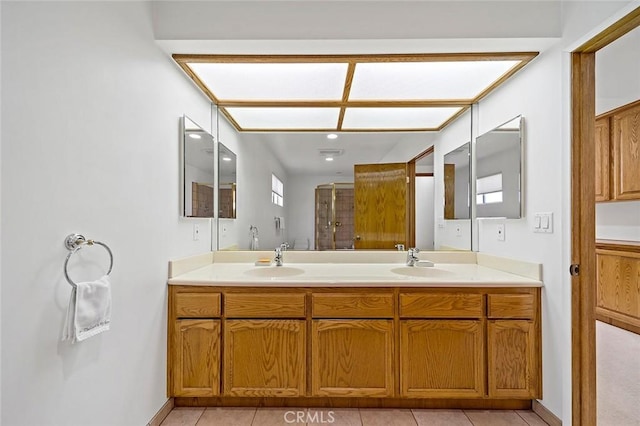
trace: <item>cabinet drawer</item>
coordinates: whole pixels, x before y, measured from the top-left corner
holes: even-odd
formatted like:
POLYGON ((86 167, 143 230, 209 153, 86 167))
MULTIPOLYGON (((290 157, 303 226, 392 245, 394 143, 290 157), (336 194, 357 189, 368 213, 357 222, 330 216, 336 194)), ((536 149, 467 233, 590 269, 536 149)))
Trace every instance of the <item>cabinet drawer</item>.
POLYGON ((225 316, 229 318, 296 318, 305 317, 305 294, 301 293, 279 293, 247 294, 231 293, 225 295, 225 316))
POLYGON ((329 293, 325 294, 313 294, 312 299, 313 317, 318 318, 393 318, 394 314, 394 309, 393 294, 352 294, 329 293))
POLYGON ((417 317, 428 318, 479 318, 483 316, 482 294, 444 293, 435 293, 431 294, 417 293, 400 293, 400 316, 407 318, 417 317))
POLYGON ((488 310, 487 314, 489 318, 517 318, 530 319, 534 317, 534 296, 530 294, 488 294, 488 310))
POLYGON ((220 293, 189 292, 175 293, 175 310, 177 318, 203 318, 220 317, 220 293))

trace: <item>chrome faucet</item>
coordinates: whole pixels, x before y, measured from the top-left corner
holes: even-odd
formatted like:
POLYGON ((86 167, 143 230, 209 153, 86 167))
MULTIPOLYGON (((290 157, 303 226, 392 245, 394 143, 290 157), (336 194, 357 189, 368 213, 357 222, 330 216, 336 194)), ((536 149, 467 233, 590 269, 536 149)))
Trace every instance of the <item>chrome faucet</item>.
POLYGON ((275 255, 274 260, 276 264, 276 266, 282 266, 283 264, 283 260, 282 247, 279 247, 275 248, 275 255))
POLYGON ((285 242, 281 244, 280 247, 282 251, 286 251, 286 250, 291 247, 290 246, 288 242, 285 242))
POLYGON ((415 265, 419 260, 417 256, 417 254, 420 250, 417 248, 409 248, 407 252, 407 256, 406 265, 411 267, 415 265))

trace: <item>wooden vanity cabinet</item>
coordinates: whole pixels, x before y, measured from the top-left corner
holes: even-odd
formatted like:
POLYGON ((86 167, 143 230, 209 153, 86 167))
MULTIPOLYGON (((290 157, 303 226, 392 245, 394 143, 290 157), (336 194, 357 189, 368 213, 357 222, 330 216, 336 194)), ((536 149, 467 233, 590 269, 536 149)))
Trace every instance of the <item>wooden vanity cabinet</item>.
POLYGON ((636 101, 598 116, 595 126, 596 160, 595 169, 596 201, 640 200, 640 101, 636 101))
POLYGON ((541 398, 541 358, 539 349, 541 336, 540 327, 536 322, 539 317, 535 294, 487 294, 487 339, 488 393, 489 397, 504 398, 541 398))
POLYGON ((230 292, 225 294, 224 303, 225 320, 224 325, 224 378, 223 383, 224 395, 252 397, 291 397, 304 396, 306 389, 306 315, 305 294, 296 292, 253 293, 230 292))
POLYGON ((169 307, 169 327, 168 378, 167 385, 169 394, 173 396, 198 397, 208 397, 220 395, 220 330, 221 326, 220 315, 220 293, 198 288, 171 286, 170 290, 169 307))
POLYGON ((312 294, 312 332, 311 345, 312 349, 311 366, 312 396, 331 396, 352 397, 361 396, 389 397, 394 395, 394 296, 392 292, 378 293, 322 293, 312 294))
POLYGON ((524 408, 527 400, 541 397, 541 373, 540 288, 463 287, 455 288, 289 288, 172 286, 169 301, 168 395, 172 397, 216 397, 215 401, 237 403, 238 398, 265 403, 265 398, 301 398, 296 403, 305 404, 307 400, 330 402, 332 398, 359 398, 395 401, 400 398, 406 406, 422 407, 452 401, 476 400, 474 407, 490 407, 490 403, 508 400, 524 408))
POLYGON ((485 391, 483 296, 481 292, 469 293, 457 293, 434 290, 427 293, 420 292, 400 293, 400 392, 403 397, 461 398, 484 397, 485 391))

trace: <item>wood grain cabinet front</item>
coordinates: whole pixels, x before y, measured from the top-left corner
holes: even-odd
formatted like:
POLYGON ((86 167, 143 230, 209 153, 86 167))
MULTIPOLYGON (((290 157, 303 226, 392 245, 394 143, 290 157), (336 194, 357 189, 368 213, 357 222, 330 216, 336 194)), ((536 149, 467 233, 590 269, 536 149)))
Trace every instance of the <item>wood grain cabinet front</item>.
POLYGON ((532 320, 489 320, 487 326, 488 380, 488 391, 489 397, 504 398, 540 398, 541 394, 538 346, 539 348, 538 336, 532 320))
POLYGON ((306 369, 306 326, 304 320, 226 320, 224 330, 224 394, 229 396, 272 397, 289 397, 304 396, 306 387, 305 375, 306 369))
POLYGON ((383 397, 394 396, 394 343, 393 332, 394 328, 392 320, 313 320, 311 345, 312 349, 311 365, 312 373, 312 396, 336 396, 345 397, 368 396, 383 397))
POLYGON ((410 397, 459 398, 480 397, 484 396, 484 345, 483 322, 479 320, 402 320, 400 326, 400 376, 401 396, 410 397))
POLYGON ((595 125, 596 162, 595 167, 595 193, 597 202, 606 201, 640 200, 640 100, 639 100, 600 115, 596 120, 595 125))
POLYGON ((174 323, 170 372, 170 395, 175 396, 208 397, 219 395, 220 391, 220 320, 208 319, 204 320, 186 319, 178 319, 174 323))
POLYGON ((614 198, 618 200, 635 200, 640 199, 640 103, 631 108, 627 109, 617 114, 613 115, 612 122, 613 171, 614 198))

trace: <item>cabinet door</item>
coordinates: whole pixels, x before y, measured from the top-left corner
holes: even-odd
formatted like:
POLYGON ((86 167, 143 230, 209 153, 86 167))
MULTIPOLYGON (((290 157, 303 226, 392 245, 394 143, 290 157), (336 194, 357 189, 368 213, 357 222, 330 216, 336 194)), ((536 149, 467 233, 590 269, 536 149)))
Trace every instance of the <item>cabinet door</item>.
POLYGON ((378 397, 393 396, 394 390, 393 367, 394 363, 393 332, 393 320, 313 320, 312 330, 312 391, 314 396, 374 396, 378 397))
POLYGON ((205 320, 181 319, 174 322, 171 366, 172 396, 182 396, 203 397, 219 395, 220 383, 220 320, 205 320))
POLYGON ((305 395, 305 363, 306 351, 305 320, 227 320, 225 324, 224 337, 224 394, 230 396, 251 396, 255 397, 270 396, 295 397, 305 395))
POLYGON ((621 200, 640 199, 640 104, 613 116, 613 133, 614 191, 614 198, 621 200))
POLYGON ((490 397, 513 398, 540 398, 540 393, 538 375, 540 370, 537 353, 538 347, 537 336, 533 321, 525 320, 490 320, 488 324, 488 381, 490 397))
POLYGON ((401 373, 400 377, 401 397, 411 397, 465 398, 472 397, 482 397, 484 393, 484 360, 483 329, 481 320, 402 320, 400 340, 401 349, 400 359, 401 373))
POLYGON ((609 188, 610 184, 610 134, 609 117, 607 117, 596 120, 595 131, 596 153, 595 176, 595 189, 596 201, 606 201, 610 199, 610 192, 609 188))

